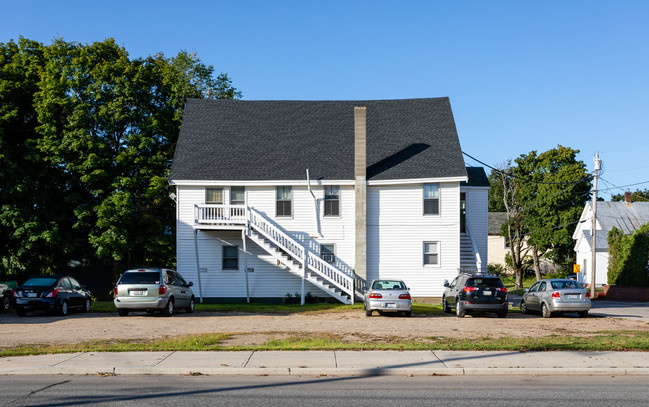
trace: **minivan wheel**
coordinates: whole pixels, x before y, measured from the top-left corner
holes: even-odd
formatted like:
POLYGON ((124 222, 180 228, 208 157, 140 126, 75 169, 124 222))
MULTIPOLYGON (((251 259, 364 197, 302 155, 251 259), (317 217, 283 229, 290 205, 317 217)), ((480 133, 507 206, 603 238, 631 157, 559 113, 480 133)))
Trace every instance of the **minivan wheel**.
POLYGON ((582 311, 578 312, 579 316, 579 317, 584 318, 586 318, 588 316, 588 312, 589 312, 587 309, 586 311, 582 311))
POLYGON ((4 297, 3 295, 2 311, 7 311, 10 309, 11 303, 11 297, 7 295, 5 295, 4 297))
POLYGON ((195 305, 194 297, 191 297, 188 307, 186 308, 186 312, 189 313, 195 312, 194 311, 195 305))
POLYGON ((174 309, 174 303, 173 298, 170 298, 167 304, 163 310, 163 315, 168 317, 169 316, 173 315, 174 309))
POLYGON ((544 302, 542 305, 542 317, 545 318, 549 318, 552 316, 552 312, 551 312, 548 307, 544 302))
POLYGON ((443 312, 446 313, 450 313, 452 312, 451 309, 448 304, 446 297, 443 297, 443 312))
POLYGON ((457 301, 456 304, 456 316, 459 318, 463 318, 466 314, 466 312, 463 307, 461 302, 457 301))
POLYGON ((119 316, 127 316, 129 313, 129 311, 124 309, 118 309, 118 312, 119 316))
POLYGON ((497 317, 500 318, 505 318, 507 316, 508 312, 508 310, 504 310, 497 312, 497 317))

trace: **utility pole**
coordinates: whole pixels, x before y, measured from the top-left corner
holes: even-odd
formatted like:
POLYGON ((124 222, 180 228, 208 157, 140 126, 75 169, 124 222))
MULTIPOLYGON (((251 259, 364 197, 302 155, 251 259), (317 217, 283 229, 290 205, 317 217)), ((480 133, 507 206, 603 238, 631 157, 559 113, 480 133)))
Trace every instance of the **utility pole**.
POLYGON ((597 190, 598 172, 600 168, 601 162, 599 158, 599 153, 597 153, 594 158, 594 174, 592 214, 592 232, 591 230, 592 241, 591 245, 592 253, 591 270, 592 268, 591 277, 591 298, 595 299, 596 295, 595 289, 596 279, 596 228, 597 220, 596 222, 597 194, 597 190))

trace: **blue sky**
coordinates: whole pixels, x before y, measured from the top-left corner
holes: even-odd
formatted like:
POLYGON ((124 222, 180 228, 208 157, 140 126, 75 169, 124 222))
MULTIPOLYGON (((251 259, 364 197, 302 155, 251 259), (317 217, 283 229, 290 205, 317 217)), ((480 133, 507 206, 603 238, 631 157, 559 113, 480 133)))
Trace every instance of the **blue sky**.
POLYGON ((49 44, 56 35, 75 42, 89 43, 111 37, 126 48, 132 57, 142 57, 162 52, 169 57, 184 49, 196 52, 205 63, 214 65, 217 72, 227 72, 245 99, 310 100, 390 99, 450 96, 463 150, 493 167, 533 150, 541 152, 561 144, 577 149, 591 172, 593 155, 599 151, 604 167, 601 187, 604 197, 621 190, 606 188, 639 183, 630 190, 649 188, 649 1, 546 0, 542 1, 244 1, 74 1, 4 1, 0 18, 0 43, 22 36, 49 44))

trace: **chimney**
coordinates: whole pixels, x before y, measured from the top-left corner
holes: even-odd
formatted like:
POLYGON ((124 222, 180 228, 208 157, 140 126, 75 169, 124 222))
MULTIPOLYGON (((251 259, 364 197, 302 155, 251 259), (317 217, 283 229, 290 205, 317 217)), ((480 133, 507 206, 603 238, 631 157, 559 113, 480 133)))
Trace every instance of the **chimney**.
POLYGON ((354 125, 355 149, 354 154, 355 160, 354 165, 355 187, 355 262, 354 266, 357 279, 356 286, 362 290, 365 288, 367 276, 366 265, 366 252, 367 248, 366 237, 366 210, 367 206, 366 199, 366 169, 367 165, 366 154, 366 107, 354 107, 354 125))
POLYGON ((624 194, 624 201, 627 205, 631 205, 632 201, 632 194, 628 189, 624 194))

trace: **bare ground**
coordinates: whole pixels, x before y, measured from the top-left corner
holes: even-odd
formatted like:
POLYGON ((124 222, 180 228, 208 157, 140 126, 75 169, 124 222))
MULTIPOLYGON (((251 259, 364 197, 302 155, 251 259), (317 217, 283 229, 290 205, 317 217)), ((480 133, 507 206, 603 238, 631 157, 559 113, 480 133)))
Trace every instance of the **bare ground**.
POLYGON ((430 338, 535 337, 555 335, 565 335, 586 337, 602 331, 649 331, 649 323, 621 318, 579 318, 569 315, 544 319, 539 316, 510 313, 507 318, 501 319, 488 314, 460 319, 453 316, 429 316, 415 315, 410 318, 395 316, 380 316, 366 317, 362 310, 342 312, 323 312, 283 315, 198 312, 191 314, 180 313, 168 318, 159 315, 133 314, 126 317, 103 313, 75 314, 65 317, 42 315, 31 315, 21 318, 12 313, 0 314, 0 347, 5 349, 27 344, 74 343, 97 340, 130 339, 134 340, 169 337, 190 334, 213 333, 229 333, 233 334, 227 345, 252 345, 261 344, 272 338, 278 339, 294 336, 332 335, 345 340, 364 342, 387 341, 392 339, 423 340, 430 338))

